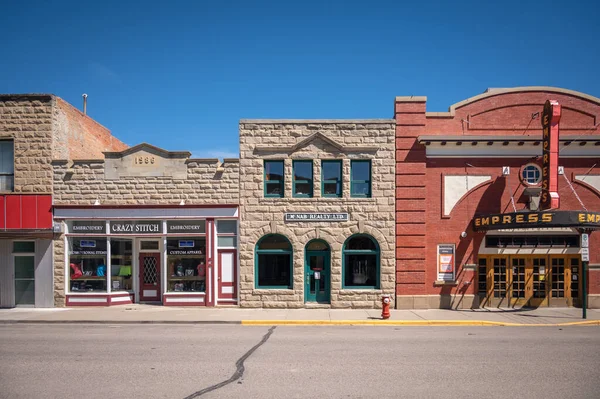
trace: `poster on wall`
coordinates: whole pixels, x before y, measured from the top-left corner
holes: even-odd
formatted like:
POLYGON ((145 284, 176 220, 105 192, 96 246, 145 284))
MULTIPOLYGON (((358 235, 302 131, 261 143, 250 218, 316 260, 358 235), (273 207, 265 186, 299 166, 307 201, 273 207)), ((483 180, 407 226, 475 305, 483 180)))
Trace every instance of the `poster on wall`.
POLYGON ((455 269, 455 244, 439 244, 437 253, 438 255, 438 280, 443 281, 454 281, 455 269))

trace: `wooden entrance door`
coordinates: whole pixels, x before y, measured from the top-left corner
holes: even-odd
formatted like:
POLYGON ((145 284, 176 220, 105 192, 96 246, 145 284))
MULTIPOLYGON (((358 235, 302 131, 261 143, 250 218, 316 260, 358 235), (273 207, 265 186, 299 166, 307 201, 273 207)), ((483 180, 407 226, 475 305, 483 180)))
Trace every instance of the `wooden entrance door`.
POLYGON ((531 294, 530 290, 526 289, 531 280, 531 270, 527 266, 527 260, 525 257, 515 256, 510 256, 510 270, 508 270, 510 283, 510 294, 509 292, 511 306, 525 306, 531 294))
MULTIPOLYGON (((217 301, 220 299, 230 299, 237 300, 237 254, 236 250, 232 249, 220 249, 218 252, 219 260, 218 273, 218 294, 217 301)), ((234 302, 228 301, 229 304, 234 302)))
POLYGON ((528 267, 527 271, 531 277, 526 287, 528 300, 527 305, 532 307, 547 306, 548 304, 548 291, 549 271, 547 263, 547 256, 538 256, 534 255, 528 259, 528 267))
POLYGON ((161 281, 160 272, 161 268, 160 261, 160 253, 142 253, 139 259, 140 271, 139 275, 140 285, 139 283, 140 291, 139 289, 140 302, 160 302, 161 298, 161 281))
POLYGON ((499 256, 497 257, 491 257, 488 267, 488 280, 491 284, 490 285, 489 306, 496 307, 506 307, 510 305, 509 300, 510 291, 509 286, 509 270, 507 266, 508 262, 508 256, 499 256))
POLYGON ((580 280, 582 270, 580 262, 579 255, 552 255, 550 258, 550 294, 549 296, 550 306, 575 306, 580 305, 581 281, 580 280))

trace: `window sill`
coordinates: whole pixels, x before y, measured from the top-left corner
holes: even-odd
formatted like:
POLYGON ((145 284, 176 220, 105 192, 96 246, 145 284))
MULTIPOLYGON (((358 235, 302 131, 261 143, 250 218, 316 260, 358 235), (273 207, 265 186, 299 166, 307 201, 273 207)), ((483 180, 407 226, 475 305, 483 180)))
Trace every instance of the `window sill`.
POLYGON ((253 290, 253 294, 257 295, 262 294, 268 294, 272 292, 273 291, 277 291, 281 293, 286 293, 293 294, 294 290, 293 289, 286 286, 276 286, 272 287, 257 287, 253 290))
POLYGON ((434 286, 457 286, 458 284, 458 282, 454 281, 447 281, 437 280, 434 282, 434 286))

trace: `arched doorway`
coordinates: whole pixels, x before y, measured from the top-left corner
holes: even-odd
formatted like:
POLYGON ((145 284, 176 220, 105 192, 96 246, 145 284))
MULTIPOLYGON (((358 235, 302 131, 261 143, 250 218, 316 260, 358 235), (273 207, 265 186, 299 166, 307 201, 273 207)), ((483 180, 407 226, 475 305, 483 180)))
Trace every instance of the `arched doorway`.
POLYGON ((330 247, 324 240, 315 239, 307 243, 305 249, 305 302, 310 303, 315 303, 330 304, 330 299, 331 274, 330 269, 330 247))

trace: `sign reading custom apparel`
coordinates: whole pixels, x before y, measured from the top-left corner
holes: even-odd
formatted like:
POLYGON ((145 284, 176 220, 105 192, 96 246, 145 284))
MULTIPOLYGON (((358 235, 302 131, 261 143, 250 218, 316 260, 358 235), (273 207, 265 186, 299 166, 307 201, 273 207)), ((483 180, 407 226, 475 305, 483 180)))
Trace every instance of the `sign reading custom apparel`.
POLYGON ((473 227, 474 231, 481 231, 520 228, 560 227, 566 227, 585 228, 600 229, 600 212, 568 211, 552 211, 548 212, 522 212, 502 214, 492 214, 473 218, 473 227))
POLYGON ((110 233, 113 234, 162 234, 163 232, 162 225, 162 221, 110 221, 110 233))
POLYGON ((319 222, 321 221, 332 222, 349 221, 349 213, 284 213, 284 221, 289 222, 296 222, 310 221, 319 222))

